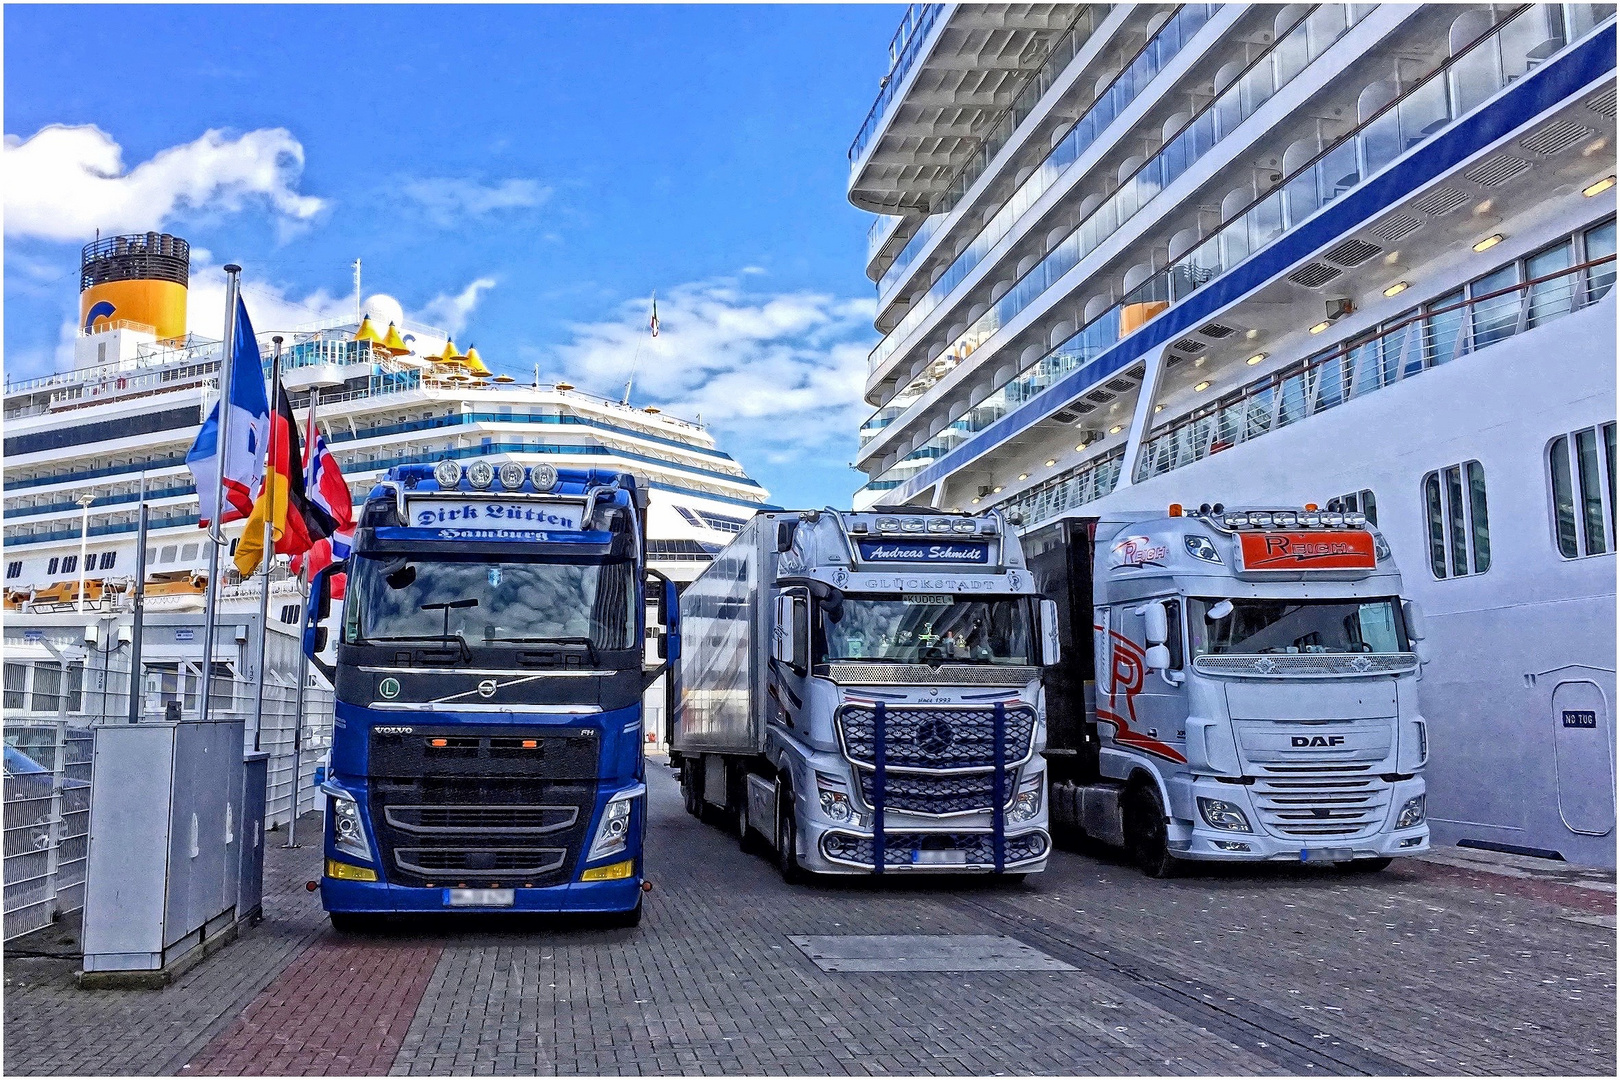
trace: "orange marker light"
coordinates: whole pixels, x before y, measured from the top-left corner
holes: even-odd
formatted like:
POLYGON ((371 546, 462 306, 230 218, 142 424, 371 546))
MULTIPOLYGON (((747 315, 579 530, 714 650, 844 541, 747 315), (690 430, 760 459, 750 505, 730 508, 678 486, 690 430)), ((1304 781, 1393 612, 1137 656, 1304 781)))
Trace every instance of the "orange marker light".
POLYGON ((1183 508, 1181 504, 1177 503, 1171 503, 1168 508, 1168 515, 1172 517, 1179 517, 1183 515, 1183 508))
POLYGON ((429 746, 440 748, 447 747, 449 741, 445 738, 433 738, 429 740, 429 746))
POLYGON ((1318 505, 1314 503, 1305 503, 1304 509, 1308 512, 1316 512, 1318 509, 1318 505))
POLYGON ((533 749, 538 747, 538 741, 535 739, 524 739, 521 743, 522 748, 529 749, 533 749))

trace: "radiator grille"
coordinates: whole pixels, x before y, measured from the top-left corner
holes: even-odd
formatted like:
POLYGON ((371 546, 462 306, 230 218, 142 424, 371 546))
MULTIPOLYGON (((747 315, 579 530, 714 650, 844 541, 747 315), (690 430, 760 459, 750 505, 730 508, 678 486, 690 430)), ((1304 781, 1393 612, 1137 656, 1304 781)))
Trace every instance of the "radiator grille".
POLYGON ((1273 654, 1251 655, 1207 655, 1194 659, 1194 669, 1202 674, 1272 678, 1330 676, 1378 676, 1402 674, 1417 669, 1417 657, 1409 653, 1389 654, 1273 654))
POLYGON ((387 823, 401 831, 416 834, 426 834, 474 830, 495 834, 528 835, 546 834, 568 828, 578 819, 580 808, 575 806, 508 805, 390 805, 384 810, 387 823))
MULTIPOLYGON (((936 776, 909 774, 885 775, 884 804, 888 810, 937 815, 972 812, 988 812, 994 807, 994 774, 993 770, 977 774, 936 776)), ((859 770, 862 794, 867 806, 874 806, 874 772, 859 770)), ((1004 806, 1010 806, 1016 787, 1016 774, 1010 769, 1006 775, 1004 806)))
MULTIPOLYGON (((965 861, 954 865, 958 868, 988 868, 994 865, 993 837, 987 833, 885 833, 884 866, 913 866, 913 851, 959 851, 965 854, 965 861)), ((831 833, 823 841, 823 851, 829 858, 866 866, 873 865, 874 843, 872 839, 831 833)), ((1046 836, 1038 832, 1007 838, 1004 843, 1004 866, 1009 866, 1039 858, 1047 852, 1049 844, 1046 836)), ((939 869, 951 869, 953 864, 936 864, 939 869)))
POLYGON ((472 848, 452 850, 437 848, 397 848, 395 854, 396 864, 402 868, 422 875, 443 874, 463 874, 481 880, 487 879, 530 878, 556 870, 566 861, 568 853, 565 848, 472 848))
POLYGON ((1263 828, 1272 835, 1301 840, 1330 839, 1339 840, 1356 839, 1377 830, 1388 817, 1392 785, 1361 767, 1305 771, 1286 768, 1266 768, 1250 790, 1263 828))
MULTIPOLYGON (((928 708, 898 707, 886 710, 886 766, 890 769, 981 769, 995 766, 994 715, 992 708, 928 708)), ((875 709, 863 706, 846 706, 839 715, 839 733, 845 756, 860 765, 875 766, 875 709)), ((1009 766, 1022 762, 1031 752, 1035 721, 1034 712, 1024 708, 1006 709, 1003 761, 1009 766)))

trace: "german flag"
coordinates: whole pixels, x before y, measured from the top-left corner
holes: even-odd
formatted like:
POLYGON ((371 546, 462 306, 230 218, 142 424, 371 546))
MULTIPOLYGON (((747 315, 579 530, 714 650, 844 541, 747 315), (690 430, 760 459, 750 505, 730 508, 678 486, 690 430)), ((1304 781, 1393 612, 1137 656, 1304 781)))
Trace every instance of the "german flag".
POLYGON ((261 563, 266 520, 270 522, 275 554, 304 555, 317 541, 331 537, 339 526, 332 515, 307 497, 299 432, 289 400, 280 388, 279 367, 275 374, 275 407, 272 413, 264 480, 234 557, 236 567, 244 578, 255 572, 261 563))

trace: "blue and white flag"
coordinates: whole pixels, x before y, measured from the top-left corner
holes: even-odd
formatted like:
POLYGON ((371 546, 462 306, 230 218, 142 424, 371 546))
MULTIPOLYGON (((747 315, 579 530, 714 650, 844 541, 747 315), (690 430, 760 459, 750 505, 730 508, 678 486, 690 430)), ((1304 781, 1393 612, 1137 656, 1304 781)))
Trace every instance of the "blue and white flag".
POLYGON ((251 321, 239 295, 235 334, 230 350, 231 363, 229 444, 225 447, 223 470, 219 450, 220 404, 217 400, 186 458, 186 464, 193 475, 200 503, 200 527, 208 528, 214 517, 217 479, 222 471, 225 506, 220 518, 222 524, 249 517, 265 470, 265 451, 271 420, 261 358, 251 321))

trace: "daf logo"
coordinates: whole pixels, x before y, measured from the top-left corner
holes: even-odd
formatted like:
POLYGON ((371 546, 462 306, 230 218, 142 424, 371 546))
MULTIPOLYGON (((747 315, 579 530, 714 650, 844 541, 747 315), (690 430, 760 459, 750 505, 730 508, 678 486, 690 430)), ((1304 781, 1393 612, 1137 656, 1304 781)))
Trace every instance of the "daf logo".
POLYGON ((374 733, 381 735, 405 735, 412 734, 414 729, 410 726, 377 726, 373 728, 374 733))
POLYGON ((487 679, 480 682, 477 687, 477 691, 480 696, 486 698, 490 698, 496 693, 497 687, 497 683, 492 679, 487 679))
POLYGON ((401 691, 401 686, 399 682, 396 678, 390 676, 382 680, 379 684, 378 690, 382 697, 389 699, 397 698, 401 691))
POLYGON ((1344 745, 1345 737, 1341 735, 1325 736, 1319 735, 1315 736, 1291 736, 1291 745, 1296 748, 1317 747, 1331 747, 1344 745))

